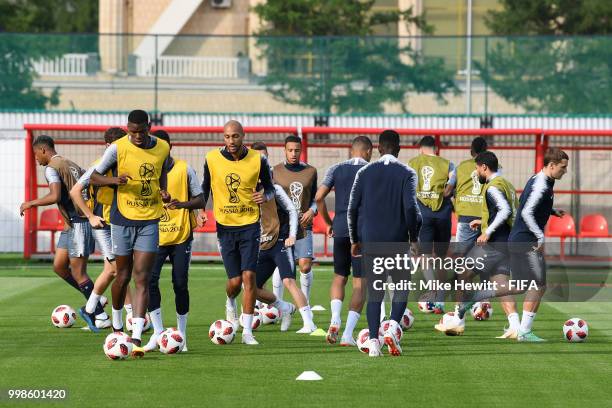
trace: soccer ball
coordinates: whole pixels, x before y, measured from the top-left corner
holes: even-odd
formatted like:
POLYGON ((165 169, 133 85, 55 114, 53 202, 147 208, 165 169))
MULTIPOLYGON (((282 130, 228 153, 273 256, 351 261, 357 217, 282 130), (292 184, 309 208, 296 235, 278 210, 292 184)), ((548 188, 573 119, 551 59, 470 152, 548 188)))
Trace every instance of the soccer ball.
POLYGON ((491 302, 478 302, 474 304, 471 308, 471 313, 474 319, 478 321, 482 321, 487 320, 492 316, 493 312, 493 308, 491 302))
POLYGON ((114 360, 120 360, 128 358, 131 354, 133 345, 128 335, 122 332, 115 332, 108 335, 105 340, 103 346, 103 350, 105 354, 109 359, 114 360))
POLYGON ((445 325, 455 319, 455 313, 453 312, 447 312, 440 318, 439 323, 441 325, 445 325))
MULTIPOLYGON (((261 326, 262 322, 262 318, 260 312, 257 310, 255 310, 253 315, 252 326, 252 330, 256 330, 257 329, 261 326)), ((242 313, 239 319, 240 323, 240 325, 244 328, 244 324, 242 320, 242 313)))
POLYGON ((76 318, 76 313, 74 309, 67 305, 60 305, 54 309, 51 316, 51 320, 53 325, 58 328, 68 328, 72 326, 75 322, 76 318))
POLYGON ((421 312, 426 313, 432 313, 434 312, 435 304, 434 302, 418 302, 418 308, 421 312))
POLYGON ((398 323, 393 320, 386 320, 382 322, 380 326, 384 334, 388 331, 389 331, 395 334, 396 339, 399 341, 401 338, 403 334, 402 328, 401 327, 398 323))
POLYGON ((275 307, 270 305, 266 305, 259 309, 263 324, 275 324, 279 320, 280 316, 280 311, 275 307))
MULTIPOLYGON (((133 330, 133 316, 132 312, 128 312, 126 316, 126 328, 129 332, 133 330)), ((151 324, 150 317, 149 313, 147 312, 144 317, 145 321, 142 332, 144 332, 143 333, 147 331, 151 328, 151 324)))
POLYGON ((407 330, 411 328, 413 326, 415 318, 412 312, 409 308, 406 308, 400 322, 400 325, 403 330, 407 330))
POLYGON ((231 323, 225 320, 217 320, 210 326, 209 333, 209 338, 214 344, 223 345, 232 343, 235 337, 236 333, 235 329, 231 323))
POLYGON ((180 352, 183 348, 185 344, 185 337, 182 332, 175 328, 167 328, 158 338, 158 344, 160 352, 167 354, 174 354, 180 352))
MULTIPOLYGON (((368 343, 369 337, 369 329, 364 327, 359 333, 357 337, 357 346, 360 351, 364 353, 369 353, 368 343)), ((379 342, 382 346, 384 343, 384 334, 380 328, 379 330, 379 342)))
POLYGON ((563 330, 564 336, 567 341, 572 342, 581 342, 585 341, 588 336, 588 327, 587 323, 583 319, 577 318, 571 318, 564 323, 563 330))

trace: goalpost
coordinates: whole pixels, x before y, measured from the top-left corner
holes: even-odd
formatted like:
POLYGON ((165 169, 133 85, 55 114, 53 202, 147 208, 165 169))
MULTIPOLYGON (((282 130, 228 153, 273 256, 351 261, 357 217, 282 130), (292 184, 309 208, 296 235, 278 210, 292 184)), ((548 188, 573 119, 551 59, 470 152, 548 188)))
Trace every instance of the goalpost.
MULTIPOLYGON (((400 160, 406 162, 417 154, 416 143, 423 135, 434 135, 441 155, 457 164, 469 157, 470 141, 477 136, 486 137, 491 150, 498 155, 504 176, 520 190, 531 175, 543 166, 544 152, 548 146, 557 146, 567 151, 570 157, 569 173, 555 185, 556 206, 566 209, 573 218, 578 230, 580 220, 586 215, 595 213, 612 220, 612 178, 609 173, 612 168, 612 130, 481 129, 396 129, 403 139, 400 160)), ((319 183, 330 165, 349 158, 351 140, 358 135, 369 135, 376 142, 376 137, 383 129, 367 128, 289 127, 246 127, 246 144, 263 140, 269 147, 270 163, 274 165, 284 160, 283 139, 290 134, 301 136, 303 143, 302 159, 317 168, 319 183)), ((31 147, 36 136, 44 134, 54 137, 59 153, 86 168, 104 152, 103 132, 110 126, 68 125, 24 125, 26 131, 25 156, 25 200, 29 201, 45 194, 46 184, 42 167, 36 165, 31 147)), ((223 145, 223 127, 163 127, 171 136, 173 156, 187 161, 196 171, 201 179, 205 153, 209 150, 223 145)), ((34 209, 25 213, 24 228, 24 257, 49 257, 53 248, 48 229, 40 229, 40 214, 46 208, 34 209)), ((195 232, 193 258, 220 259, 216 245, 216 235, 211 232, 195 232)), ((314 236, 317 259, 330 259, 331 253, 324 234, 319 233, 314 236)), ((579 231, 568 231, 566 236, 559 237, 561 241, 579 236, 579 231)), ((329 196, 328 207, 333 210, 333 193, 329 196)), ((551 253, 559 253, 562 249, 551 246, 551 253)), ((564 252, 571 256, 571 249, 564 252)), ((379 156, 376 150, 373 159, 379 156)))

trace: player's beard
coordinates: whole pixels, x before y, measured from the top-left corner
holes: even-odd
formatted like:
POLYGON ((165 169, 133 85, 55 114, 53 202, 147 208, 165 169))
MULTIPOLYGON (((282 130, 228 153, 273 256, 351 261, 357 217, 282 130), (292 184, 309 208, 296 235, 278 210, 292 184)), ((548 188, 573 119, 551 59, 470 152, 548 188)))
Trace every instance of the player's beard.
POLYGON ((479 183, 483 185, 486 184, 487 180, 486 176, 484 176, 478 175, 478 179, 479 183))

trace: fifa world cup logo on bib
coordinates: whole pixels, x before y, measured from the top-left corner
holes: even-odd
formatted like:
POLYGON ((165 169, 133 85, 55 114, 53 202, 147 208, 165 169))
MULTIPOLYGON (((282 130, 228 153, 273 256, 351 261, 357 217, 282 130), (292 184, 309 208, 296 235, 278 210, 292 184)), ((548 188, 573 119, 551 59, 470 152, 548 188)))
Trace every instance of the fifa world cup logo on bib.
POLYGON ((151 196, 153 192, 151 186, 151 180, 154 174, 155 170, 154 165, 150 163, 143 163, 139 169, 139 175, 141 179, 141 190, 140 195, 145 197, 147 196, 151 196))
POLYGON ((302 183, 298 182, 292 182, 289 186, 289 190, 291 198, 292 201, 296 209, 299 211, 301 207, 301 196, 303 192, 303 187, 302 183))
POLYGON ((421 175, 423 179, 423 183, 422 188, 423 191, 430 191, 431 189, 431 180, 434 174, 434 170, 432 167, 428 166, 424 166, 421 170, 421 175))
POLYGON ((163 212, 161 217, 159 221, 165 223, 170 221, 170 217, 167 209, 164 205, 163 210, 163 212))
POLYGON ((225 183, 228 190, 230 196, 229 201, 230 203, 235 204, 241 202, 237 193, 239 187, 241 183, 241 179, 239 175, 235 173, 231 173, 225 176, 225 183))
POLYGON ((471 195, 480 195, 481 193, 482 185, 479 181, 479 178, 476 170, 475 170, 471 173, 471 177, 473 184, 471 193, 473 194, 471 195))

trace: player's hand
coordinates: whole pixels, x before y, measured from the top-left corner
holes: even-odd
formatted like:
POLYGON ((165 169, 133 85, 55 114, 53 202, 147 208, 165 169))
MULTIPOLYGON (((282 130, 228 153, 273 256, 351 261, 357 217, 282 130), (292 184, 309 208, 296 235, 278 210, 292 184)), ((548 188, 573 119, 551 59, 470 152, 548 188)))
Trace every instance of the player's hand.
POLYGON ((477 239, 477 244, 482 245, 483 245, 487 243, 490 237, 485 233, 482 233, 477 239))
POLYGON ((296 239, 295 237, 289 237, 285 239, 285 247, 289 248, 295 245, 296 239))
POLYGON ((543 242, 538 242, 536 246, 533 247, 534 252, 544 253, 544 246, 543 242))
POLYGON ((554 210, 554 211, 553 215, 560 218, 561 217, 565 216, 566 212, 567 211, 561 210, 554 210))
POLYGON ((327 228, 326 233, 329 238, 333 238, 334 236, 333 227, 332 225, 328 225, 327 228))
POLYGON ((208 220, 205 210, 197 214, 196 219, 197 226, 200 228, 204 226, 208 220))
POLYGON ((25 202, 20 205, 20 215, 23 216, 24 216, 25 211, 26 211, 33 207, 30 202, 25 202))
POLYGON ((172 199, 165 207, 172 210, 184 208, 184 203, 179 201, 176 199, 172 199))
POLYGON ((354 257, 361 257, 361 243, 358 242, 351 245, 351 255, 354 257))
POLYGON ((483 220, 481 220, 477 219, 479 220, 474 220, 470 222, 469 226, 472 230, 476 230, 481 227, 482 221, 483 220))
POLYGON ((311 209, 308 210, 300 216, 300 225, 305 228, 306 227, 312 224, 312 221, 314 217, 314 211, 311 209))
POLYGON ((92 216, 88 218, 90 224, 92 228, 96 229, 100 229, 104 228, 105 224, 105 220, 103 218, 96 215, 92 215, 92 216))
POLYGON ((254 202, 259 205, 263 204, 266 202, 266 198, 263 192, 261 191, 257 191, 254 187, 253 191, 252 196, 254 202))
POLYGON ((113 184, 118 185, 123 185, 127 184, 128 179, 132 180, 132 177, 127 174, 122 174, 117 177, 113 178, 113 184))
POLYGON ((172 200, 171 195, 165 190, 160 190, 160 195, 163 203, 170 203, 172 200))

